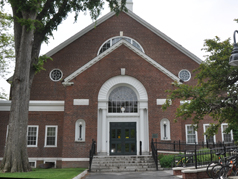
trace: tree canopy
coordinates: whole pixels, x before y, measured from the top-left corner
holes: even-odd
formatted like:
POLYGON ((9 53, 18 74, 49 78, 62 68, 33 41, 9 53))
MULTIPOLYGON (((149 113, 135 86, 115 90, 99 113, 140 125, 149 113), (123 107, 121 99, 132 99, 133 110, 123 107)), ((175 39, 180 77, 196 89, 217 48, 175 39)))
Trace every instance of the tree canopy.
POLYGON ((11 5, 13 14, 15 50, 16 62, 14 74, 12 79, 11 98, 11 106, 7 140, 3 158, 0 168, 5 172, 26 172, 31 170, 31 167, 29 166, 26 142, 26 134, 28 122, 28 114, 30 94, 30 90, 35 73, 39 72, 43 67, 44 62, 49 58, 45 56, 39 57, 40 50, 42 42, 47 41, 50 35, 51 37, 54 30, 57 30, 58 25, 67 18, 67 15, 71 12, 75 12, 75 20, 77 20, 79 13, 89 10, 92 18, 94 21, 99 16, 105 2, 109 2, 110 9, 118 14, 122 10, 127 11, 125 6, 126 0, 121 0, 120 5, 118 0, 0 0, 1 4, 8 3, 11 5))
MULTIPOLYGON (((13 60, 14 54, 14 43, 13 34, 10 32, 12 24, 12 19, 10 15, 6 13, 0 8, 0 79, 5 77, 6 74, 9 73, 9 68, 10 64, 13 60)), ((0 90, 0 99, 2 99, 6 98, 7 95, 4 93, 4 89, 2 87, 0 90)))
MULTIPOLYGON (((167 91, 170 93, 166 98, 172 100, 178 99, 186 101, 183 105, 181 105, 177 108, 175 121, 179 119, 192 119, 194 124, 198 124, 207 115, 211 116, 214 120, 214 122, 211 126, 205 133, 210 136, 216 134, 221 123, 225 122, 229 123, 229 128, 228 126, 227 132, 236 127, 234 126, 238 126, 238 112, 237 114, 238 106, 238 101, 237 97, 238 93, 238 67, 233 67, 228 64, 231 53, 233 48, 231 44, 229 39, 222 41, 217 36, 213 39, 205 40, 203 51, 204 49, 208 54, 205 63, 200 64, 199 68, 194 71, 196 73, 195 80, 197 80, 197 84, 193 86, 185 84, 181 84, 175 83, 176 89, 167 91)), ((169 107, 169 100, 162 107, 164 110, 169 107)), ((195 127, 199 125, 194 125, 195 127)))

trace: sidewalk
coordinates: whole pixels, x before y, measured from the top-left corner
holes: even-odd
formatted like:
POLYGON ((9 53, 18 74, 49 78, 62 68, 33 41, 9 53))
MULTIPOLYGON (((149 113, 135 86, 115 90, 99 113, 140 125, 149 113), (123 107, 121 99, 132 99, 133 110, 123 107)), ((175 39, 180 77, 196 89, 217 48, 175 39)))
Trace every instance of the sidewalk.
POLYGON ((171 170, 165 170, 163 171, 155 171, 137 172, 117 172, 97 173, 88 173, 84 179, 181 179, 181 177, 171 175, 173 174, 173 171, 171 170))

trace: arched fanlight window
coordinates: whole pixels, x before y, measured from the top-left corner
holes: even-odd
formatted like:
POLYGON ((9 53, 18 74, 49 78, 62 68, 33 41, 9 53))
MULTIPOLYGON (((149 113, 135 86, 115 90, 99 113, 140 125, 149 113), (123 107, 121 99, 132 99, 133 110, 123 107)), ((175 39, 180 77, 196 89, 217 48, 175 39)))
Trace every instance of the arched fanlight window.
POLYGON ((75 126, 75 141, 80 142, 84 142, 85 140, 85 130, 86 132, 85 125, 86 127, 85 122, 83 119, 80 119, 76 121, 75 126))
POLYGON ((99 49, 98 54, 98 55, 102 53, 118 42, 122 39, 126 40, 128 42, 138 49, 139 50, 144 53, 144 51, 142 47, 137 41, 133 39, 128 37, 124 37, 118 36, 119 37, 114 37, 110 39, 103 43, 99 49))
POLYGON ((160 129, 161 133, 161 140, 170 140, 171 139, 170 136, 170 121, 167 119, 165 118, 161 120, 160 125, 160 127, 161 131, 160 129))
POLYGON ((130 88, 125 86, 121 86, 116 88, 110 93, 109 97, 108 108, 108 112, 111 113, 137 113, 138 111, 138 105, 137 96, 135 92, 130 88))

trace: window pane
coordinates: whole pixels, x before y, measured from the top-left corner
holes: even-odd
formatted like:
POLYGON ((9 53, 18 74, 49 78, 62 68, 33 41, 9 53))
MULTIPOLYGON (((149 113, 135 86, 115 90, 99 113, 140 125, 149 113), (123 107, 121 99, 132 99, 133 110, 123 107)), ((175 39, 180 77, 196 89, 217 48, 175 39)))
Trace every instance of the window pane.
POLYGON ((115 89, 110 93, 108 105, 108 112, 111 113, 111 112, 116 113, 137 113, 137 96, 135 92, 130 88, 128 87, 122 86, 115 89))
POLYGON ((37 135, 37 127, 28 127, 27 140, 27 145, 36 145, 37 135))
POLYGON ((228 127, 228 125, 223 125, 223 136, 224 142, 232 142, 231 137, 231 133, 226 134, 225 131, 228 127))
POLYGON ((126 144, 125 145, 125 152, 129 152, 129 148, 130 144, 128 143, 126 144))
POLYGON ((111 133, 112 137, 111 135, 112 138, 116 138, 116 130, 114 129, 112 129, 112 135, 111 133))
POLYGON ((116 144, 112 144, 111 147, 111 153, 115 153, 116 149, 116 144))
POLYGON ((117 153, 121 153, 121 144, 117 144, 117 153))
POLYGON ((193 126, 187 126, 187 142, 190 143, 195 143, 196 141, 196 134, 193 126))
POLYGON ((126 129, 125 132, 125 138, 128 139, 129 139, 129 129, 126 129))
POLYGON ((47 127, 47 134, 46 145, 52 145, 52 146, 56 145, 56 127, 47 127))
POLYGON ((117 138, 120 139, 121 137, 121 129, 117 129, 117 138))
POLYGON ((131 138, 135 138, 135 129, 131 129, 131 138))

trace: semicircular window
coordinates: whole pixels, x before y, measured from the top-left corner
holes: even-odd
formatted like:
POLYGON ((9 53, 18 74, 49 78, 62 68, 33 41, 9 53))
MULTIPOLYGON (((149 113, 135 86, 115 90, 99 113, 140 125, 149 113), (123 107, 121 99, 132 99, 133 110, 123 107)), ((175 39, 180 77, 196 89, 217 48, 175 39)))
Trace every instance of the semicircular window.
POLYGON ((119 37, 114 37, 110 39, 103 43, 103 44, 100 48, 98 52, 98 55, 102 53, 118 42, 122 39, 126 40, 128 42, 138 49, 139 50, 144 53, 144 51, 142 47, 138 42, 133 39, 128 37, 124 37, 118 36, 119 37))
POLYGON ((135 92, 130 88, 125 86, 122 86, 118 87, 111 92, 109 96, 108 108, 108 112, 111 113, 137 113, 138 111, 138 105, 137 96, 135 92))

